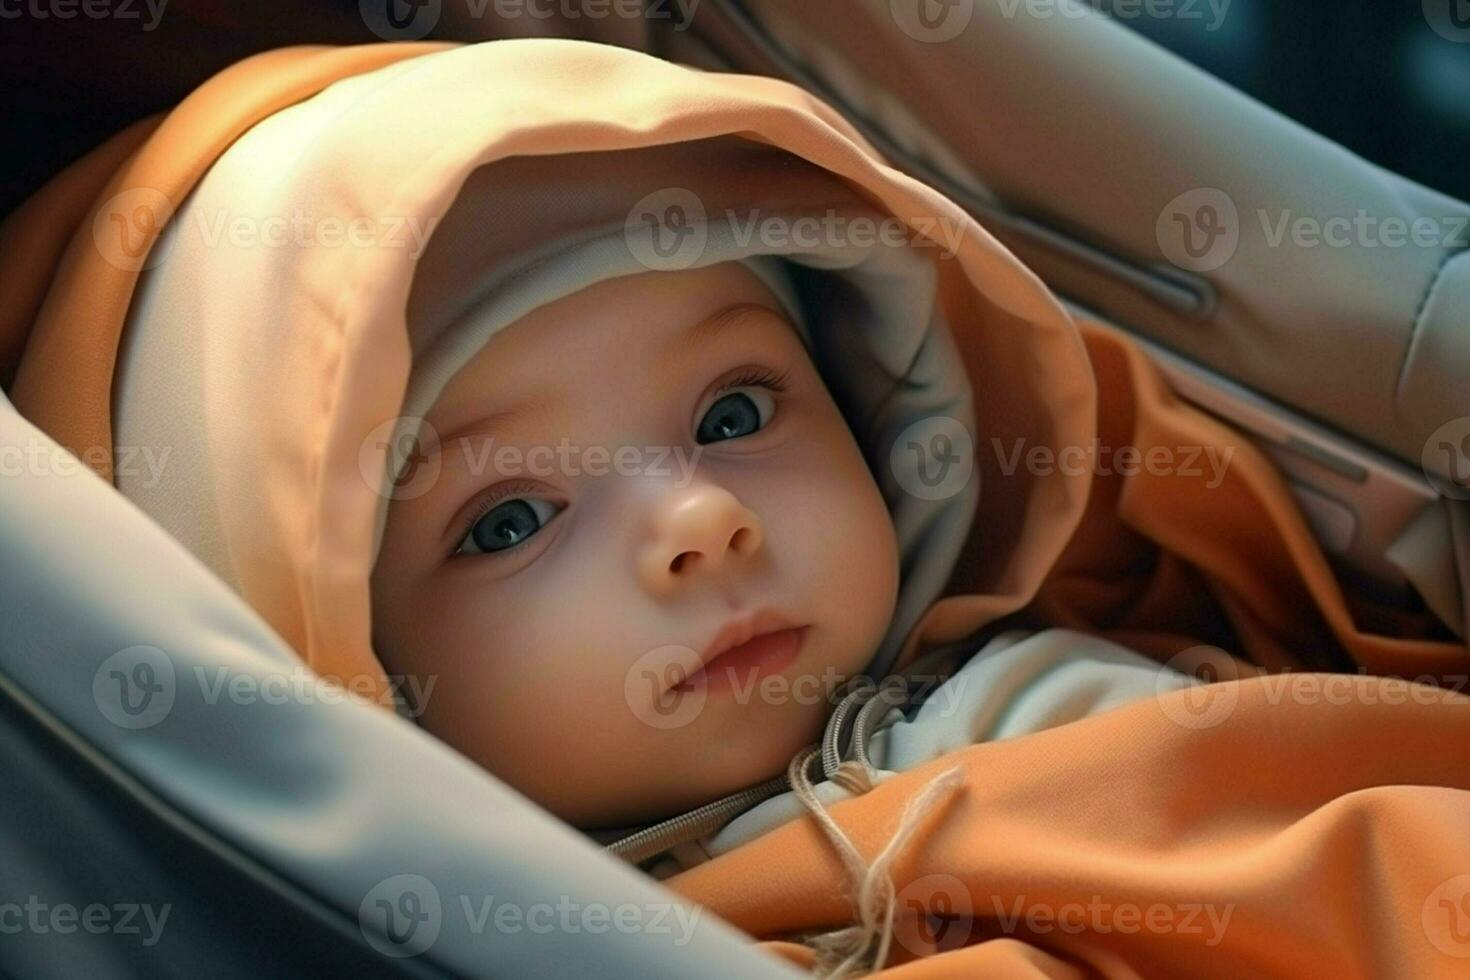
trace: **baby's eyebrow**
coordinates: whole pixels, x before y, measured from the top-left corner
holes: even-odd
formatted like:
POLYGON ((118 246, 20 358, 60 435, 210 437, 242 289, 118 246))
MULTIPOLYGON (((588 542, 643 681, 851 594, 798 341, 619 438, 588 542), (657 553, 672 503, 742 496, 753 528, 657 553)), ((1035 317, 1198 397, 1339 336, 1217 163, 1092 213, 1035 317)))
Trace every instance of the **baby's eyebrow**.
POLYGON ((687 359, 691 351, 697 349, 699 345, 721 337, 727 337, 741 324, 750 319, 767 318, 780 321, 780 315, 766 306, 752 302, 741 302, 722 309, 678 332, 664 342, 654 357, 654 370, 665 374, 687 359))
POLYGON ((512 425, 543 417, 551 412, 555 400, 543 393, 538 393, 516 402, 505 408, 480 416, 458 427, 446 435, 440 435, 436 441, 437 445, 425 446, 426 459, 443 453, 444 447, 456 444, 463 439, 474 436, 487 436, 512 425))
MULTIPOLYGON (((750 320, 766 319, 779 322, 782 316, 766 306, 752 302, 740 302, 724 308, 694 323, 665 340, 654 356, 654 369, 665 376, 676 371, 701 345, 720 338, 728 338, 738 331, 739 326, 750 320)), ((431 441, 424 448, 425 460, 444 453, 444 447, 457 444, 465 438, 489 436, 512 425, 526 423, 552 414, 558 403, 555 397, 545 392, 537 392, 492 413, 480 415, 431 441)))

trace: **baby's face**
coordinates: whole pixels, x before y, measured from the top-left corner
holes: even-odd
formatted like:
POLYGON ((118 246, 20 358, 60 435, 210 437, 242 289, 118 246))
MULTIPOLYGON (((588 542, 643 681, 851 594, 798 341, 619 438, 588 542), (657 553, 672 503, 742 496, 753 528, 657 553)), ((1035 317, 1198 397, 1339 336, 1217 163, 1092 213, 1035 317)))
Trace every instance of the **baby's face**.
POLYGON ((865 668, 895 611, 898 552, 889 514, 854 438, 778 302, 747 268, 728 263, 700 270, 650 273, 607 281, 547 305, 498 333, 451 382, 427 418, 438 435, 439 474, 426 493, 393 501, 373 581, 374 642, 389 671, 435 684, 419 711, 425 728, 568 822, 584 827, 613 826, 670 815, 780 773, 794 752, 818 738, 837 682, 865 668))

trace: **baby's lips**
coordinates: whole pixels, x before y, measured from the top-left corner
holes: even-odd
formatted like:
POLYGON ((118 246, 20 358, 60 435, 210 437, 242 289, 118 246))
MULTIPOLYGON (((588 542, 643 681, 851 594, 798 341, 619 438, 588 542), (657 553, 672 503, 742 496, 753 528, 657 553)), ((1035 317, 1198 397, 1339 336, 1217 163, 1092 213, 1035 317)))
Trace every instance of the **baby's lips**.
POLYGON ((741 643, 726 649, 705 663, 703 669, 679 684, 675 689, 682 692, 700 689, 723 692, 742 684, 748 688, 762 677, 783 672, 798 659, 808 627, 800 626, 762 632, 741 643))

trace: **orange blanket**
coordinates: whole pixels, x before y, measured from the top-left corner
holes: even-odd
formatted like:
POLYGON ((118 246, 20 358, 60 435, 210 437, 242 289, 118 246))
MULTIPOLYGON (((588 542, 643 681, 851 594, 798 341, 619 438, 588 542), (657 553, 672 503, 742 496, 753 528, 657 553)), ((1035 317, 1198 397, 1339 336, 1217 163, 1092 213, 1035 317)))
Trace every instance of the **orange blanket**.
MULTIPOLYGON (((1264 458, 1233 432, 1171 397, 1136 347, 1115 330, 1083 327, 1100 379, 1102 445, 1235 448, 1223 485, 1206 490, 1207 474, 1097 479, 1086 520, 1029 611, 1038 620, 1089 629, 1189 669, 1206 663, 1225 675, 1219 684, 1171 694, 1018 740, 978 745, 895 778, 831 811, 869 860, 884 846, 914 791, 957 759, 965 769, 964 789, 928 823, 895 869, 897 940, 886 977, 1465 977, 1470 966, 1470 699, 1431 683, 1465 689, 1466 651, 1435 641, 1390 638, 1361 631, 1281 481, 1264 458), (1424 681, 1299 671, 1297 663, 1343 649, 1365 667, 1424 681), (1221 657, 1190 631, 1217 635, 1228 622, 1240 646, 1269 670, 1221 657)), ((670 881, 671 887, 757 937, 835 928, 852 917, 848 877, 830 844, 810 821, 790 824, 670 881)), ((811 951, 773 938, 770 947, 806 965, 811 951)), ((962 611, 963 596, 941 602, 962 611)))

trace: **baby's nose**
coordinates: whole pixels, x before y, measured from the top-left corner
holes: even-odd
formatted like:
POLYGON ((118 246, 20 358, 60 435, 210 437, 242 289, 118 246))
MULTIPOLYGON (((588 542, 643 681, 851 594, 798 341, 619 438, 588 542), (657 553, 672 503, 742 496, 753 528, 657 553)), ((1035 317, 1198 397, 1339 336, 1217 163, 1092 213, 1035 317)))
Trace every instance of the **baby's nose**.
POLYGON ((638 559, 639 575, 645 587, 655 594, 668 594, 696 579, 718 574, 733 561, 755 555, 763 545, 763 529, 758 517, 727 490, 718 486, 700 484, 684 489, 661 503, 638 559))

